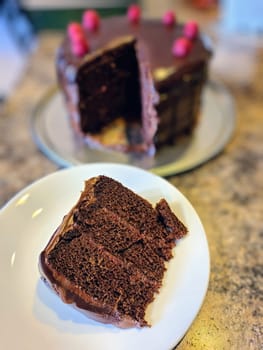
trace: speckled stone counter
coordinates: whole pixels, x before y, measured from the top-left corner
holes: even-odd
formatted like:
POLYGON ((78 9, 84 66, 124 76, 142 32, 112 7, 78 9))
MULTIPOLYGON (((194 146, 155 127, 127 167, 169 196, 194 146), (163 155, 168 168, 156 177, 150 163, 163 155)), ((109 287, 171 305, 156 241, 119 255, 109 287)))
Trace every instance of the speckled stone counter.
MULTIPOLYGON (((210 71, 223 81, 233 96, 236 105, 237 123, 234 135, 221 154, 212 160, 190 172, 168 178, 191 202, 200 216, 206 231, 211 255, 211 272, 209 288, 203 305, 197 317, 185 336, 177 347, 178 350, 186 350, 263 349, 263 263, 262 259, 263 225, 263 85, 263 38, 243 35, 224 35, 210 20, 210 15, 206 14, 207 18, 205 30, 212 36, 216 52, 210 71)), ((38 47, 29 62, 25 75, 8 101, 0 106, 0 206, 10 199, 15 193, 38 178, 57 170, 57 166, 44 156, 34 144, 30 130, 30 117, 38 100, 55 81, 54 63, 54 52, 61 38, 60 34, 47 32, 40 35, 38 47)), ((182 12, 185 17, 190 16, 187 12, 182 12)))

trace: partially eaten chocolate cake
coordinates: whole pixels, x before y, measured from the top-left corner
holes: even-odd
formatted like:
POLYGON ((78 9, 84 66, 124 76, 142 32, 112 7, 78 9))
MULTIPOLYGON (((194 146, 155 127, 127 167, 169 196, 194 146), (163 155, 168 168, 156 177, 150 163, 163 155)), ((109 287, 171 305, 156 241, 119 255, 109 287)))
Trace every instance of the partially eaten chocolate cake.
POLYGON ((85 188, 76 204, 65 217, 40 255, 39 266, 42 277, 47 283, 61 298, 66 303, 71 304, 85 313, 91 318, 104 323, 110 323, 122 328, 150 326, 145 317, 146 309, 160 290, 167 263, 173 256, 172 251, 177 241, 187 233, 187 229, 171 210, 165 199, 161 199, 154 208, 150 203, 117 181, 105 176, 98 176, 86 181, 85 188))
POLYGON ((182 135, 189 135, 194 129, 198 121, 203 87, 207 79, 209 61, 211 56, 211 52, 197 29, 191 32, 191 39, 187 38, 185 32, 189 23, 183 24, 176 23, 168 27, 159 20, 142 19, 135 24, 129 22, 128 18, 120 16, 102 19, 97 30, 89 30, 84 23, 78 27, 76 23, 70 23, 66 36, 58 50, 56 61, 56 67, 59 86, 65 98, 67 110, 72 127, 90 146, 107 148, 125 152, 135 152, 152 154, 162 146, 175 144, 182 135), (173 54, 173 45, 182 43, 179 56, 173 54), (84 53, 75 49, 75 39, 79 44, 79 36, 84 49, 84 53), (186 49, 185 54, 181 54, 182 50, 186 49))

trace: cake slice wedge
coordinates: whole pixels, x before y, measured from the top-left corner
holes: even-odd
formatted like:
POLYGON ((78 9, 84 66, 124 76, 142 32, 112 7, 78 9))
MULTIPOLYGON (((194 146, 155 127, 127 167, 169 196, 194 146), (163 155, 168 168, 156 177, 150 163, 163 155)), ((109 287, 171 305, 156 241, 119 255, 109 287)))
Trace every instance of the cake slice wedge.
POLYGON ((110 323, 122 328, 150 326, 145 317, 146 309, 160 290, 167 263, 172 256, 172 252, 177 240, 187 234, 187 229, 171 210, 165 199, 161 199, 154 208, 148 201, 113 179, 102 175, 90 179, 85 182, 85 187, 78 201, 64 218, 59 226, 40 255, 39 262, 40 273, 45 282, 58 294, 65 303, 71 304, 85 313, 91 318, 104 323, 110 323))

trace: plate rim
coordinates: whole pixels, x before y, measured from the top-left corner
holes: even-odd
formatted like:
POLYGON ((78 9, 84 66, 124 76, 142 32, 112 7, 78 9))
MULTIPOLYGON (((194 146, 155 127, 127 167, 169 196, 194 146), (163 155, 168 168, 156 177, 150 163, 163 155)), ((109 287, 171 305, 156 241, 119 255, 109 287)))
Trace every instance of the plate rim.
MULTIPOLYGON (((164 165, 154 166, 147 169, 143 169, 154 173, 160 176, 166 177, 187 172, 204 164, 218 155, 222 152, 224 148, 233 136, 236 125, 236 109, 234 101, 227 87, 217 77, 211 77, 206 83, 203 89, 203 95, 206 88, 214 89, 223 93, 226 100, 226 106, 223 107, 230 109, 228 113, 230 115, 228 121, 227 128, 217 143, 217 147, 210 151, 206 154, 202 154, 202 156, 194 162, 190 162, 181 166, 177 164, 177 160, 168 163, 164 165)), ((43 137, 39 135, 36 124, 41 115, 41 111, 51 98, 58 94, 63 97, 57 84, 54 84, 48 88, 39 100, 32 112, 30 118, 30 127, 32 138, 38 148, 46 157, 59 166, 64 167, 70 167, 75 165, 90 164, 89 162, 85 163, 69 155, 65 156, 60 152, 47 145, 47 142, 43 141, 43 137)), ((119 163, 124 165, 124 163, 119 163)), ((129 164, 135 166, 137 165, 129 164)))

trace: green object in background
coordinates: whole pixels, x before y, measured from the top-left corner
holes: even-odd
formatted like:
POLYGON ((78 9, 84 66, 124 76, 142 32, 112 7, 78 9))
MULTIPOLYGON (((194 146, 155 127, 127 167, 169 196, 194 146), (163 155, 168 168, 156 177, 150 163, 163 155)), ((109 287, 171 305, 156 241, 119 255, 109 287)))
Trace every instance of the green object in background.
MULTIPOLYGON (((37 31, 49 29, 64 30, 69 22, 76 21, 80 22, 82 17, 83 11, 87 9, 53 9, 51 10, 47 9, 42 10, 30 10, 26 11, 34 26, 37 31)), ((121 8, 97 9, 101 16, 104 17, 115 15, 120 15, 126 13, 126 8, 120 7, 121 8)))
MULTIPOLYGON (((80 22, 84 11, 89 8, 96 9, 101 16, 102 17, 106 17, 116 15, 122 15, 126 13, 128 6, 132 3, 136 3, 139 1, 127 0, 121 0, 112 2, 108 1, 106 6, 103 2, 103 6, 78 6, 70 8, 60 5, 60 7, 36 6, 26 6, 26 1, 22 2, 22 6, 23 10, 28 16, 37 31, 49 29, 54 30, 65 30, 68 23, 72 21, 76 21, 80 22)), ((89 3, 87 0, 87 4, 89 3)))

